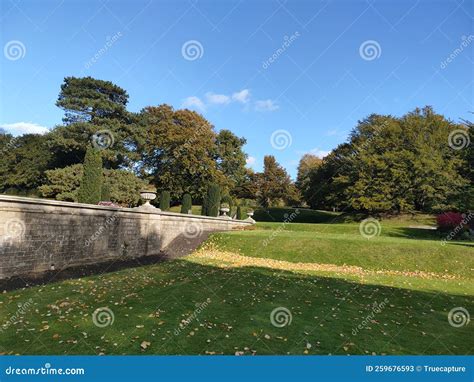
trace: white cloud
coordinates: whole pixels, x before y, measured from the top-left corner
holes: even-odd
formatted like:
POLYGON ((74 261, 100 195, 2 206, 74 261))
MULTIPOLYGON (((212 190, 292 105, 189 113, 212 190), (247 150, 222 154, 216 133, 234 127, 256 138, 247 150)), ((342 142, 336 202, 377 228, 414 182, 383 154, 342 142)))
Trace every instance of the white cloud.
POLYGON ((256 162, 256 158, 251 156, 248 156, 246 160, 246 164, 250 166, 254 165, 256 162))
POLYGON ((232 98, 232 100, 242 103, 246 103, 249 101, 250 95, 250 90, 248 89, 244 89, 240 91, 233 93, 232 98))
POLYGON ((191 96, 184 99, 182 103, 182 107, 185 108, 196 109, 200 111, 205 111, 206 107, 204 103, 200 98, 195 96, 191 96))
POLYGON ((311 155, 312 154, 315 155, 321 159, 328 155, 331 151, 321 150, 317 148, 310 150, 311 155))
POLYGON ((207 102, 210 104, 220 104, 218 105, 226 104, 230 103, 231 99, 229 96, 222 94, 216 94, 211 92, 207 92, 206 95, 207 102))
POLYGON ((45 127, 35 123, 27 122, 18 122, 16 123, 6 124, 0 125, 0 128, 7 130, 5 131, 13 135, 32 134, 44 134, 50 131, 45 127))
POLYGON ((279 107, 276 103, 276 102, 270 99, 266 99, 268 100, 259 100, 255 102, 255 110, 258 111, 274 111, 278 109, 279 107))

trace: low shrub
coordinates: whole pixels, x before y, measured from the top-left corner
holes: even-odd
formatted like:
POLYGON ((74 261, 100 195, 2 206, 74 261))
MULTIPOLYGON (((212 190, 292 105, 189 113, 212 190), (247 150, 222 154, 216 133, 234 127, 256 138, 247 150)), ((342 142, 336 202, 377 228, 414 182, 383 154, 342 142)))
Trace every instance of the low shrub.
POLYGON ((463 225, 463 217, 461 213, 455 212, 447 212, 436 216, 437 224, 438 228, 441 230, 449 230, 453 229, 458 226, 463 225))

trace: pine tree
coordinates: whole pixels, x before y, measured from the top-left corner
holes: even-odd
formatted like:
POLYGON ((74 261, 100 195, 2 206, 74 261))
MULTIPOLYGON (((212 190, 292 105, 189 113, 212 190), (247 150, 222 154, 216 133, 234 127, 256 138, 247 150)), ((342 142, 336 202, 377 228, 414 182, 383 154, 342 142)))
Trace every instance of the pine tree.
POLYGON ((181 213, 188 214, 192 207, 192 199, 190 194, 187 193, 183 195, 183 196, 181 208, 181 213))
POLYGON ((84 161, 84 171, 78 195, 78 200, 80 203, 97 204, 101 198, 103 176, 102 169, 102 159, 99 151, 90 146, 87 149, 84 161))
POLYGON ((264 169, 263 173, 260 173, 258 177, 258 183, 259 187, 258 198, 261 205, 265 207, 269 207, 273 204, 282 200, 287 196, 291 183, 290 178, 286 171, 276 160, 274 156, 269 155, 264 157, 264 169))
POLYGON ((170 192, 168 191, 162 191, 160 197, 160 206, 159 208, 163 211, 168 211, 170 208, 170 192))

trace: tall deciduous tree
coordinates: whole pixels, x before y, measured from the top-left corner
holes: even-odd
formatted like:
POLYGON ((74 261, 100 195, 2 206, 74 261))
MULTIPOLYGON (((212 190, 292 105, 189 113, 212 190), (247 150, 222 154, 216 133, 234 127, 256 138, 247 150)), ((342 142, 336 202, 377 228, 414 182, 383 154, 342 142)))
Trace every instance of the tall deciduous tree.
POLYGON ((240 138, 228 130, 220 130, 216 137, 216 154, 215 158, 217 163, 217 167, 225 176, 228 183, 228 187, 233 194, 236 186, 238 184, 243 180, 246 172, 246 155, 242 149, 246 142, 246 138, 240 138))
POLYGON ((307 153, 303 155, 299 162, 297 172, 297 176, 295 184, 297 188, 302 194, 306 193, 309 186, 310 177, 311 173, 315 171, 322 163, 322 159, 312 154, 307 153))
POLYGON ((290 178, 286 171, 276 160, 274 156, 269 155, 264 157, 264 169, 263 173, 258 174, 258 199, 260 204, 265 207, 271 206, 273 204, 285 199, 288 195, 291 183, 290 178))
POLYGON ((156 107, 148 107, 141 112, 141 123, 145 134, 139 146, 142 156, 139 168, 143 175, 151 178, 156 187, 169 189, 172 193, 173 198, 178 198, 184 193, 190 193, 194 198, 198 198, 205 193, 208 184, 215 182, 224 186, 226 181, 223 173, 219 170, 215 159, 216 135, 211 124, 204 118, 195 112, 188 110, 175 110, 166 104, 156 107))
POLYGON ((306 199, 312 207, 337 207, 369 212, 403 212, 415 210, 429 212, 435 212, 459 208, 458 198, 464 191, 469 181, 462 174, 461 170, 466 164, 463 154, 449 145, 449 135, 462 127, 437 114, 429 106, 412 112, 400 118, 389 116, 372 115, 360 122, 351 134, 349 142, 340 146, 325 158, 322 165, 311 178, 309 190, 305 195, 306 199))

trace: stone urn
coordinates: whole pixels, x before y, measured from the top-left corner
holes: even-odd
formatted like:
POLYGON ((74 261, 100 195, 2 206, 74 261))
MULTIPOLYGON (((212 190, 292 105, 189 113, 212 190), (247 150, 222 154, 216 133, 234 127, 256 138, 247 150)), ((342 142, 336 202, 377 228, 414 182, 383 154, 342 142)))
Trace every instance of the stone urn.
POLYGON ((136 208, 143 210, 149 210, 160 211, 160 209, 155 207, 149 203, 156 198, 156 193, 155 191, 147 190, 143 190, 141 191, 140 192, 140 196, 145 202, 144 204, 136 208))
POLYGON ((226 218, 230 218, 231 217, 226 214, 230 212, 230 208, 229 208, 228 204, 222 204, 220 210, 222 214, 221 215, 221 216, 226 218))
POLYGON ((247 219, 244 220, 250 222, 253 224, 255 223, 255 220, 252 218, 254 214, 254 211, 253 210, 249 210, 248 212, 247 210, 247 217, 248 215, 247 219))

